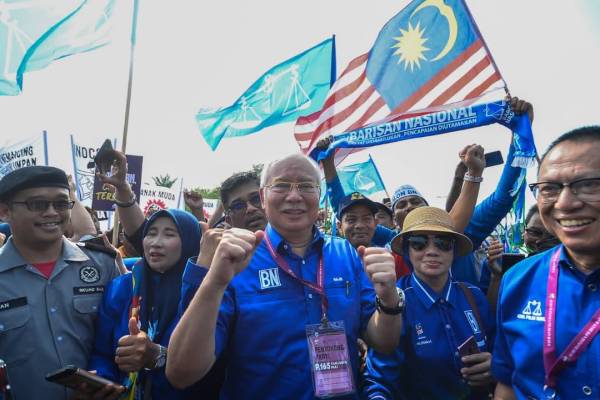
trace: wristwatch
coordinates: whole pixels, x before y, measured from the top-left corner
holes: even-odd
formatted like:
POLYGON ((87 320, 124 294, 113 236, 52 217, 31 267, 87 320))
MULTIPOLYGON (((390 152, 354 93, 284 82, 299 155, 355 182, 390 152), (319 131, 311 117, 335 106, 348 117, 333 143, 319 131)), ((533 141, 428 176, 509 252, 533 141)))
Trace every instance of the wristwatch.
POLYGON ((167 348, 163 346, 159 345, 159 353, 155 359, 153 369, 156 369, 164 367, 166 363, 167 357, 167 348))
POLYGON ((402 289, 396 287, 399 298, 398 304, 394 307, 387 307, 382 304, 380 298, 376 295, 376 307, 379 312, 390 315, 397 315, 403 313, 405 306, 405 295, 402 289))

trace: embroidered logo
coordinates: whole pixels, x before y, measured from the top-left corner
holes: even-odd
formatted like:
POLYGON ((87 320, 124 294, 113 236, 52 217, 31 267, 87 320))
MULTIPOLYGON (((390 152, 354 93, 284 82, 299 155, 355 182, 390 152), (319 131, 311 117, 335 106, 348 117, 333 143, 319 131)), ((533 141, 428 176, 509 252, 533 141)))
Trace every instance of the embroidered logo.
POLYGON ((421 323, 416 323, 415 328, 417 336, 420 336, 424 334, 424 331, 422 327, 421 323))
POLYGON ((268 289, 282 286, 279 275, 279 268, 273 268, 267 269, 259 270, 259 280, 261 289, 268 289))
POLYGON ((538 321, 544 322, 545 320, 544 316, 542 315, 541 302, 537 300, 529 300, 524 308, 521 313, 517 315, 517 318, 520 319, 538 321))
POLYGON ((480 333, 480 329, 475 316, 472 310, 465 310, 464 312, 474 334, 476 334, 480 333))
POLYGON ((342 282, 344 281, 343 277, 334 277, 333 280, 333 282, 342 282))
POLYGON ((100 273, 98 269, 94 266, 85 266, 80 269, 80 280, 86 283, 95 283, 99 281, 100 279, 100 273))

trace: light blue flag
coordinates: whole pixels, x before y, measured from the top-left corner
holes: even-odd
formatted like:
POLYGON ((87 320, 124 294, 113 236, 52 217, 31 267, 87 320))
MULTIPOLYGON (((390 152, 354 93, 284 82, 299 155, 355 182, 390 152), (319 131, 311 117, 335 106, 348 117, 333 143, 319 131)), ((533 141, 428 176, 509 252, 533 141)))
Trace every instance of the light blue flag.
POLYGON ((17 95, 21 92, 17 82, 17 72, 26 53, 45 33, 82 4, 84 0, 63 0, 59 1, 37 0, 2 0, 0 4, 0 95, 17 95))
POLYGON ((54 61, 71 55, 92 50, 110 43, 111 18, 116 0, 85 0, 78 7, 46 31, 26 52, 17 72, 17 83, 22 90, 22 81, 24 73, 44 68, 54 61))
POLYGON ((348 165, 338 169, 338 176, 345 193, 359 192, 365 196, 371 195, 381 191, 386 191, 385 186, 371 157, 369 155, 369 160, 359 163, 348 165))
POLYGON ((332 83, 335 79, 335 54, 334 39, 331 38, 273 67, 250 86, 231 106, 214 110, 202 109, 196 115, 197 124, 204 138, 214 152, 223 138, 249 135, 269 126, 295 120, 301 115, 309 114, 321 108, 332 83))

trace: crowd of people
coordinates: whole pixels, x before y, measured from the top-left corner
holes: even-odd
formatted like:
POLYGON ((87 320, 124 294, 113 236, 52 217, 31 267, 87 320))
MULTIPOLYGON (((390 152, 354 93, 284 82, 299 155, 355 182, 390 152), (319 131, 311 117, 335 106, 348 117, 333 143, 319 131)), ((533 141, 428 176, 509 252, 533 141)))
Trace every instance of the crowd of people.
MULTIPOLYGON (((362 193, 344 193, 332 155, 318 163, 298 152, 266 164, 259 177, 255 172, 235 173, 220 185, 220 207, 208 221, 204 217, 201 195, 186 192, 187 211, 168 209, 144 215, 127 180, 127 158, 115 150, 111 174, 98 173, 99 180, 113 188, 122 229, 118 245, 110 244, 111 233, 101 232, 92 212, 79 202, 71 179, 59 168, 37 166, 18 169, 0 179, 0 355, 0 394, 15 399, 428 399, 591 399, 600 397, 600 199, 600 125, 574 129, 557 138, 539 160, 537 181, 529 185, 537 201, 524 220, 522 261, 512 264, 495 230, 514 205, 513 191, 522 170, 513 166, 514 150, 512 142, 495 192, 478 202, 479 189, 485 170, 484 149, 476 143, 461 149, 445 209, 432 207, 416 188, 419 180, 399 186, 387 203, 374 202, 362 193), (324 218, 319 207, 322 171, 337 224, 337 236, 326 233, 318 222, 324 218), (108 381, 74 379, 58 384, 47 377, 71 364, 108 381)), ((534 114, 531 104, 512 97, 513 112, 534 114)), ((326 149, 332 140, 326 137, 316 147, 326 149)))

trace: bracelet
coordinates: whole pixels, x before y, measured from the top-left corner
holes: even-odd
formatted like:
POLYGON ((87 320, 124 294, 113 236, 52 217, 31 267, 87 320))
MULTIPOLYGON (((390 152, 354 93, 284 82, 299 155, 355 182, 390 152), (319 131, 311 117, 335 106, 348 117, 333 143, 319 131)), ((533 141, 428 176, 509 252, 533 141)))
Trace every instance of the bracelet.
POLYGON ((472 182, 476 183, 480 183, 483 181, 483 177, 481 176, 475 176, 471 175, 468 173, 467 172, 464 176, 464 181, 472 182))
POLYGON ((131 200, 127 202, 123 202, 116 200, 116 196, 114 201, 116 205, 122 208, 127 208, 132 206, 137 203, 136 202, 137 198, 135 193, 132 192, 132 196, 131 200))

